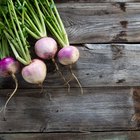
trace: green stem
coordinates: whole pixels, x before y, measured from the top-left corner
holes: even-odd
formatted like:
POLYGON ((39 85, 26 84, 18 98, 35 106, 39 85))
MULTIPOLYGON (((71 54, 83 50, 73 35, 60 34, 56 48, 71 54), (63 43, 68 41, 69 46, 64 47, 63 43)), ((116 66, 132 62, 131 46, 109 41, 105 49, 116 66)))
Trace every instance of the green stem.
POLYGON ((36 39, 39 39, 41 37, 37 35, 33 32, 27 27, 25 27, 27 31, 30 35, 36 39))
MULTIPOLYGON (((26 11, 25 12, 24 8, 21 15, 20 11, 17 10, 18 14, 22 17, 19 17, 22 22, 22 24, 26 26, 25 23, 26 20, 28 26, 29 24, 32 28, 36 33, 36 34, 41 35, 39 30, 38 30, 36 26, 30 18, 26 11), (25 19, 25 17, 26 17, 26 18, 25 19)), ((19 0, 17 0, 18 3, 21 7, 22 5, 19 0)), ((23 6, 25 6, 26 2, 24 0, 23 6)))
POLYGON ((3 52, 4 57, 5 57, 9 56, 9 52, 7 40, 3 35, 2 39, 2 43, 0 44, 2 44, 3 52))
POLYGON ((23 33, 21 29, 21 26, 19 25, 19 21, 17 17, 17 14, 16 14, 14 6, 12 0, 11 2, 11 6, 15 19, 17 26, 18 27, 21 38, 22 42, 23 40, 23 45, 27 46, 26 45, 25 39, 23 33))
POLYGON ((44 16, 45 20, 47 17, 50 18, 52 26, 53 26, 60 37, 63 38, 62 35, 60 27, 58 29, 58 26, 59 25, 57 21, 57 23, 58 25, 57 26, 56 23, 51 17, 51 16, 46 9, 42 3, 40 1, 40 4, 44 12, 44 16))
POLYGON ((54 36, 55 34, 55 36, 57 39, 62 48, 66 45, 65 44, 59 36, 55 30, 50 23, 46 20, 45 19, 46 23, 50 29, 50 31, 51 31, 54 36))
POLYGON ((0 55, 0 59, 4 59, 2 58, 4 57, 2 51, 3 53, 2 41, 0 43, 0 51, 1 51, 0 55))
POLYGON ((30 18, 26 12, 25 15, 27 19, 26 21, 28 25, 30 25, 32 28, 36 33, 37 34, 40 36, 41 36, 41 33, 40 32, 35 25, 30 18))
MULTIPOLYGON (((44 33, 44 29, 43 29, 39 19, 38 19, 38 16, 37 13, 34 10, 31 4, 30 4, 31 3, 26 0, 26 2, 28 2, 28 3, 26 3, 26 6, 27 6, 28 10, 29 10, 28 13, 29 13, 29 11, 30 11, 30 13, 32 15, 32 17, 30 17, 32 19, 32 21, 34 21, 36 24, 40 32, 40 38, 46 36, 46 33, 44 33), (33 18, 35 19, 33 20, 33 18)), ((31 27, 31 28, 33 28, 31 27)), ((29 14, 28 14, 29 15, 29 14)), ((45 32, 46 32, 46 31, 45 32)))
MULTIPOLYGON (((65 39, 66 43, 65 45, 69 45, 69 42, 67 34, 63 23, 61 19, 55 4, 53 0, 51 0, 51 1, 54 6, 54 11, 57 19, 60 25, 65 39)), ((64 47, 64 46, 63 45, 63 47, 64 47)))
POLYGON ((22 55, 22 51, 17 43, 14 39, 16 37, 12 38, 8 32, 8 31, 5 30, 3 31, 5 35, 9 42, 10 40, 11 42, 12 43, 19 54, 21 57, 22 55))
POLYGON ((14 5, 12 1, 12 0, 11 1, 11 6, 15 19, 17 25, 19 30, 19 33, 21 37, 21 39, 23 43, 25 50, 24 55, 26 51, 26 55, 25 59, 30 62, 31 60, 28 48, 26 43, 26 39, 23 34, 23 32, 19 23, 19 21, 17 17, 17 15, 15 11, 14 5))
POLYGON ((16 27, 15 23, 14 23, 11 11, 10 6, 8 3, 9 15, 10 13, 10 19, 11 19, 14 30, 15 33, 17 38, 17 41, 22 51, 22 58, 26 59, 26 55, 22 45, 22 43, 17 30, 16 27))
POLYGON ((50 4, 48 1, 49 0, 46 0, 47 7, 46 5, 46 7, 50 13, 52 18, 53 18, 55 23, 56 23, 56 27, 57 26, 59 31, 61 32, 61 28, 58 22, 58 21, 55 16, 50 4))
POLYGON ((26 61, 21 57, 20 57, 13 44, 9 41, 9 43, 13 52, 15 56, 18 61, 25 65, 29 65, 31 63, 26 61))
POLYGON ((45 36, 47 36, 45 23, 43 17, 43 15, 38 4, 37 0, 35 0, 35 4, 37 8, 39 15, 42 25, 42 28, 45 36))
POLYGON ((12 31, 9 23, 4 13, 2 12, 4 19, 8 27, 8 29, 11 35, 14 36, 13 32, 12 31))
POLYGON ((15 47, 18 45, 12 40, 12 42, 10 38, 12 37, 7 33, 8 32, 4 30, 4 33, 7 38, 11 48, 15 56, 18 61, 25 65, 28 65, 30 63, 24 60, 24 59, 19 56, 19 50, 18 53, 15 47))

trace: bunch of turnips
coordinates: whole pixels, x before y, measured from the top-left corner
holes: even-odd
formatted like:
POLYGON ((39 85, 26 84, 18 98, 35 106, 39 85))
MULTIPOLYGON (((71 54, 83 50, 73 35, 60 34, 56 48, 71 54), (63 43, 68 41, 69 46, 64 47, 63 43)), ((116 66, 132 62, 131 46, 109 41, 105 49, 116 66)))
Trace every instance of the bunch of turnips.
POLYGON ((72 64, 76 63, 80 56, 79 51, 76 47, 69 44, 68 36, 65 29, 62 21, 55 4, 53 0, 5 0, 4 3, 0 3, 0 59, 1 57, 0 64, 0 76, 4 77, 11 76, 15 82, 16 85, 14 90, 6 102, 2 109, 5 113, 6 106, 15 93, 18 87, 18 81, 15 75, 17 72, 21 72, 22 76, 25 81, 29 83, 38 85, 42 85, 47 75, 47 67, 43 60, 51 60, 54 64, 61 77, 67 85, 69 90, 70 86, 69 82, 72 78, 67 81, 61 72, 55 60, 56 59, 63 65, 68 65, 70 69, 71 74, 78 84, 81 90, 82 95, 83 94, 83 90, 81 85, 78 79, 72 71, 72 64), (31 45, 28 41, 29 36, 35 39, 36 43, 34 45, 34 49, 36 54, 39 58, 32 59, 30 52, 31 45), (51 33, 51 37, 48 36, 48 32, 51 33), (21 70, 21 63, 24 66, 21 70))

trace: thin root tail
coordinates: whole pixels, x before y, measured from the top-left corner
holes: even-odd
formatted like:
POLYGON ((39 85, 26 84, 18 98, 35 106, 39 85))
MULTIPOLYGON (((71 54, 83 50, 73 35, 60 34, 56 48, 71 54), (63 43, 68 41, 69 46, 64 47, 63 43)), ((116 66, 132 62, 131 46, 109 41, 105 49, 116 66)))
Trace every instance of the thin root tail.
POLYGON ((80 88, 81 92, 82 96, 84 92, 83 89, 83 88, 79 80, 73 72, 72 70, 72 66, 70 64, 70 71, 72 75, 77 82, 80 88))
POLYGON ((65 84, 63 85, 67 85, 68 91, 69 94, 70 92, 70 85, 68 81, 67 83, 67 81, 62 73, 59 68, 55 60, 56 59, 52 59, 52 60, 55 65, 56 69, 63 80, 64 80, 65 84))
POLYGON ((18 81, 15 75, 16 74, 11 74, 12 77, 15 83, 15 88, 13 92, 12 92, 10 96, 7 100, 4 106, 1 110, 2 111, 3 111, 4 120, 6 120, 5 115, 7 105, 11 99, 15 94, 18 88, 18 81))

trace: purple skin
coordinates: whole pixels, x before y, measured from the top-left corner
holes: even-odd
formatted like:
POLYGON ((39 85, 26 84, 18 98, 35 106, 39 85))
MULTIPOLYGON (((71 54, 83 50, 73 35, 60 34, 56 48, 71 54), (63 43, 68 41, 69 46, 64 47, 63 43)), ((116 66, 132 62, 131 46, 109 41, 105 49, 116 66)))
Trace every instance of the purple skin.
POLYGON ((70 65, 76 62, 79 58, 79 55, 80 57, 79 51, 76 47, 72 46, 68 46, 63 48, 58 52, 58 59, 61 64, 66 65, 70 65))
POLYGON ((7 58, 3 58, 0 62, 0 76, 4 77, 11 76, 9 75, 14 74, 18 71, 19 67, 19 63, 17 61, 16 62, 14 58, 10 57, 5 57, 7 58))
POLYGON ((37 55, 38 56, 43 59, 48 59, 46 60, 53 59, 57 51, 57 45, 56 41, 52 38, 48 37, 45 37, 40 39, 36 42, 35 47, 35 51, 37 55))

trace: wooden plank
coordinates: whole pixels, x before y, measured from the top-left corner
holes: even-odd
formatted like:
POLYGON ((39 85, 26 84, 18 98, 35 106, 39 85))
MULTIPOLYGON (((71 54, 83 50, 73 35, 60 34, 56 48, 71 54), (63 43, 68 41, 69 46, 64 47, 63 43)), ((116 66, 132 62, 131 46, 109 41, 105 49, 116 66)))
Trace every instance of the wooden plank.
MULTIPOLYGON (((77 64, 73 65, 73 70, 79 79, 83 87, 91 87, 112 86, 139 86, 140 84, 140 73, 139 75, 140 69, 140 44, 87 44, 84 46, 79 47, 79 48, 81 55, 79 60, 77 64)), ((48 69, 48 74, 46 79, 44 83, 44 87, 46 88, 53 87, 65 87, 62 79, 56 71, 54 65, 50 63, 47 63, 48 69)), ((14 84, 12 80, 10 78, 4 79, 0 78, 0 88, 14 88, 14 84)), ((21 88, 39 88, 38 86, 29 84, 24 81, 19 74, 18 76, 20 89, 21 88)), ((60 68, 67 80, 71 78, 71 75, 68 68, 63 66, 60 67, 60 68)), ((70 82, 72 88, 73 87, 78 87, 78 86, 75 80, 72 80, 72 82, 70 82)))
MULTIPOLYGON (((139 116, 140 111, 136 109, 135 105, 140 106, 140 102, 135 103, 137 100, 137 96, 140 97, 140 92, 132 92, 132 88, 86 88, 84 95, 80 95, 78 87, 71 89, 71 94, 67 94, 67 90, 60 88, 48 89, 47 91, 51 97, 51 101, 46 94, 39 94, 40 90, 35 89, 25 90, 19 90, 16 96, 10 102, 7 108, 6 116, 7 120, 3 121, 2 113, 0 116, 0 133, 4 133, 11 132, 9 133, 20 132, 68 132, 99 131, 113 131, 120 130, 118 131, 125 130, 140 130, 138 125, 139 119, 134 119, 135 113, 139 116)), ((0 105, 4 104, 6 97, 7 93, 11 93, 11 90, 0 90, 0 105)))
POLYGON ((65 3, 59 4, 57 5, 59 9, 62 18, 69 36, 70 42, 79 44, 80 43, 94 43, 115 42, 139 42, 140 38, 140 29, 139 31, 140 23, 140 3, 123 3, 119 2, 113 3, 97 3, 91 2, 93 3, 71 3, 73 4, 65 3))
POLYGON ((0 134, 0 140, 47 140, 45 139, 52 140, 57 140, 55 139, 60 140, 128 140, 126 139, 132 140, 136 140, 140 139, 140 134, 139 130, 138 132, 133 131, 129 131, 127 132, 99 132, 86 134, 85 132, 85 134, 77 133, 45 133, 41 134, 43 133, 35 134, 37 133, 21 134, 0 134))
POLYGON ((90 3, 88 2, 93 3, 100 3, 113 2, 125 3, 128 2, 139 2, 139 0, 53 0, 57 3, 72 3, 76 2, 81 3, 90 3))

